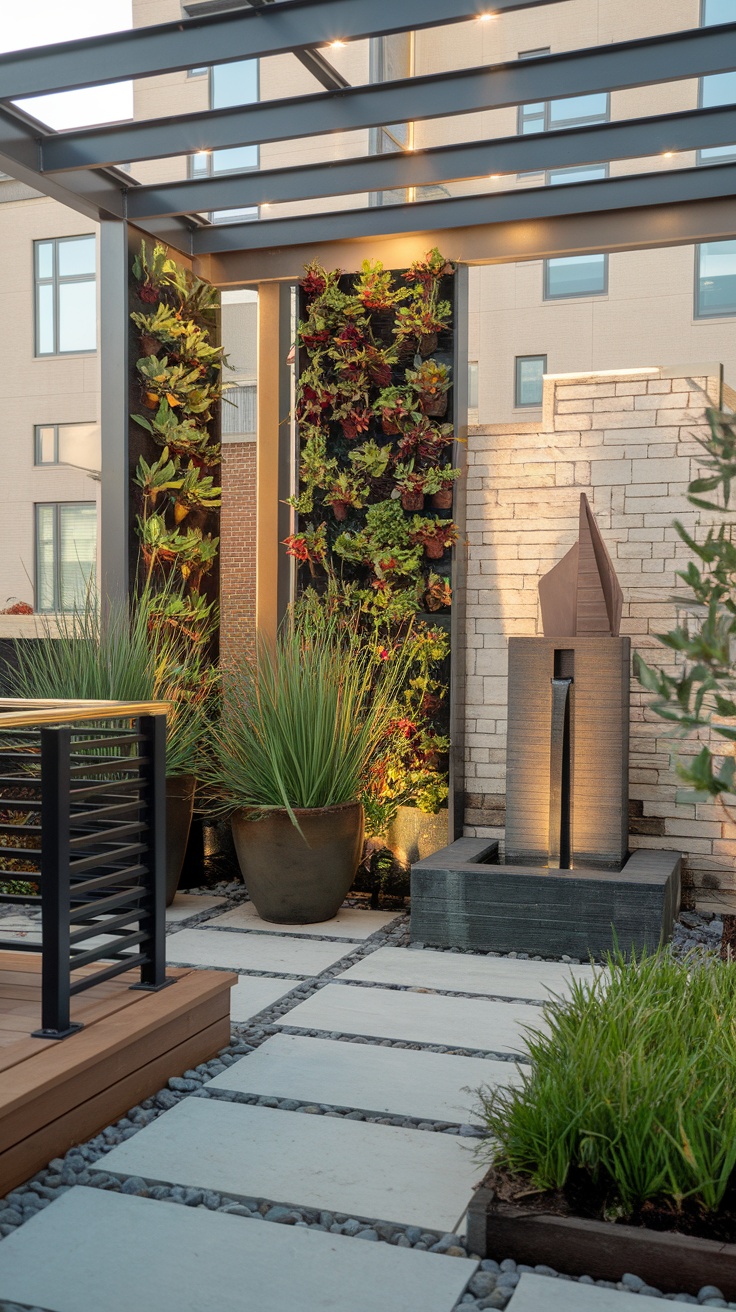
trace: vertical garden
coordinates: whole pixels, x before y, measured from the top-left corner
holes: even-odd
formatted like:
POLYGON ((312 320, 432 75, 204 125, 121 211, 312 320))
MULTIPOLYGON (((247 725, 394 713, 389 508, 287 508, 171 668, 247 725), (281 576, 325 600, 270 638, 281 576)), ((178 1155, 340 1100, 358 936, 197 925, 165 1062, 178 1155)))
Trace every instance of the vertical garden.
POLYGON ((303 604, 359 613, 367 641, 374 642, 377 662, 401 645, 412 646, 412 671, 396 726, 395 745, 374 776, 366 803, 369 833, 384 834, 400 807, 408 804, 430 815, 443 809, 448 792, 451 549, 459 533, 453 518, 454 484, 461 471, 453 465, 454 267, 435 249, 400 274, 385 270, 380 262, 365 262, 359 275, 345 275, 310 264, 301 283, 296 414, 299 436, 299 488, 292 501, 297 514, 297 530, 285 544, 298 563, 298 588, 303 604))

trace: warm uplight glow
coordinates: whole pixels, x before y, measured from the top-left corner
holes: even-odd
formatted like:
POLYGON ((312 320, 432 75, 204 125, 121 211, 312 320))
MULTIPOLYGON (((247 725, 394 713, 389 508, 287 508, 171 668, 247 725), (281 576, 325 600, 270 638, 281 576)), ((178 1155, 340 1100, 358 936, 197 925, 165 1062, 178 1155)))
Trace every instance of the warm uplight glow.
POLYGON ((329 43, 329 48, 334 49, 344 48, 346 43, 342 40, 336 39, 329 43))
POLYGON ((494 175, 489 175, 489 180, 499 180, 501 176, 501 175, 496 174, 494 175))
POLYGON ((675 152, 671 151, 665 151, 667 152, 663 152, 663 157, 666 158, 672 158, 675 152))
POLYGON ((489 12, 485 12, 477 15, 477 22, 486 22, 491 20, 497 16, 493 13, 489 12))

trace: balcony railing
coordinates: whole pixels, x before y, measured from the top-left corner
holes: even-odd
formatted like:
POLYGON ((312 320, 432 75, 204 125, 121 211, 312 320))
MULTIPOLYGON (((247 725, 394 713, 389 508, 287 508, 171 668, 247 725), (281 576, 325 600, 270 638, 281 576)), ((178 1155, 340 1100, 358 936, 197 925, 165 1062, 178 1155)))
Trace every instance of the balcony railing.
POLYGON ((0 919, 0 948, 42 953, 42 1015, 38 1038, 64 1038, 82 1027, 71 1020, 71 999, 80 992, 134 969, 139 980, 130 987, 157 991, 172 982, 165 974, 165 801, 166 703, 35 701, 0 699, 0 884, 28 883, 33 891, 0 892, 0 903, 36 904, 41 909, 41 943, 3 939, 0 919), (99 963, 100 969, 79 974, 79 969, 99 963))

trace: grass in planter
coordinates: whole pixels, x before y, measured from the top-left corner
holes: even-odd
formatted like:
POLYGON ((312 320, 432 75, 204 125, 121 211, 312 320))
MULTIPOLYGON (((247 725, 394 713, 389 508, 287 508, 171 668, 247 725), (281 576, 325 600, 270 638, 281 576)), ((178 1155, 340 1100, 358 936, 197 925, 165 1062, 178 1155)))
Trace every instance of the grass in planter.
MULTIPOLYGON (((3 677, 10 695, 27 699, 111 700, 133 702, 168 701, 170 708, 167 714, 167 777, 196 772, 212 691, 212 677, 201 667, 201 658, 174 634, 156 629, 152 621, 153 594, 145 593, 129 607, 110 607, 103 621, 98 598, 91 588, 80 607, 56 616, 53 622, 41 615, 39 641, 14 640, 15 667, 7 666, 3 677)), ((173 587, 160 594, 165 598, 177 595, 173 587)))
POLYGON ((400 697, 408 679, 411 653, 406 648, 381 661, 374 645, 359 632, 357 619, 304 612, 284 623, 275 644, 260 639, 254 657, 247 653, 225 682, 222 716, 213 736, 214 765, 212 779, 224 809, 247 808, 257 812, 285 808, 296 825, 295 809, 323 808, 355 801, 365 792, 371 769, 390 748, 401 713, 400 697))
POLYGON ((577 1192, 597 1200, 600 1214, 608 1219, 638 1219, 645 1223, 649 1215, 713 1219, 722 1207, 734 1213, 736 1153, 736 962, 697 964, 677 961, 665 953, 628 962, 614 957, 592 984, 575 983, 570 999, 545 1007, 548 1034, 533 1034, 527 1046, 533 1066, 518 1089, 480 1090, 486 1126, 493 1138, 492 1165, 502 1176, 522 1177, 530 1190, 577 1192))

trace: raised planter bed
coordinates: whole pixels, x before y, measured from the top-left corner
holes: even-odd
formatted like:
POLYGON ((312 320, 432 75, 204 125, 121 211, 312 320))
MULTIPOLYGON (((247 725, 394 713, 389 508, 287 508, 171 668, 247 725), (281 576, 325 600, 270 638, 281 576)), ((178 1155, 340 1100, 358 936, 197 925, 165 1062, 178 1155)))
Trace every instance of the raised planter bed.
POLYGON ((546 1264, 571 1275, 589 1275, 596 1279, 619 1281, 625 1272, 634 1272, 649 1284, 666 1292, 687 1292, 694 1295, 705 1285, 716 1285, 728 1300, 736 1300, 736 1245, 674 1233, 575 1217, 556 1216, 499 1199, 491 1186, 483 1184, 474 1194, 468 1210, 467 1235, 469 1251, 484 1256, 496 1257, 500 1254, 529 1265, 546 1264))

